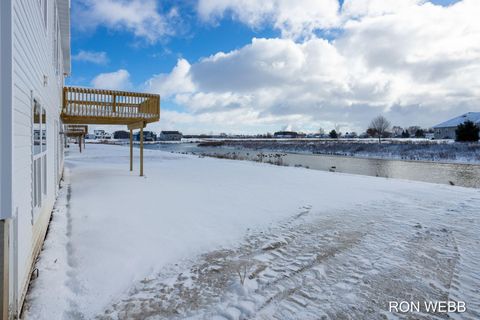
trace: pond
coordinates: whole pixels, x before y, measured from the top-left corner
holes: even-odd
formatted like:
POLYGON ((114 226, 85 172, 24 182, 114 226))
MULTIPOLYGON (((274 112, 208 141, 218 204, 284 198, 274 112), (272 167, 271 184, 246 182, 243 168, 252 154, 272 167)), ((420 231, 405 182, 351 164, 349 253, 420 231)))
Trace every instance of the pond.
POLYGON ((316 170, 341 172, 355 174, 411 180, 445 184, 452 184, 467 187, 480 188, 480 165, 447 163, 443 163, 420 161, 393 160, 339 156, 299 153, 283 153, 243 149, 228 147, 200 147, 195 143, 161 143, 144 146, 147 148, 175 152, 226 158, 268 162, 279 165, 300 166, 316 170))

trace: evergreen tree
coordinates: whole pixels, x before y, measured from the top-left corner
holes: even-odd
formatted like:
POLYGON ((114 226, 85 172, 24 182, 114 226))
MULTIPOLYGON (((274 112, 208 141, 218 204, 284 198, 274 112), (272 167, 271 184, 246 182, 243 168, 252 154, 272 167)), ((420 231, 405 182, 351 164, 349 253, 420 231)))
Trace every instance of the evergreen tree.
POLYGON ((480 128, 471 121, 465 121, 464 123, 457 126, 456 133, 456 141, 466 142, 467 141, 478 141, 479 139, 479 134, 480 128))
POLYGON ((425 133, 423 129, 418 129, 415 133, 415 137, 417 138, 421 138, 425 137, 425 133))

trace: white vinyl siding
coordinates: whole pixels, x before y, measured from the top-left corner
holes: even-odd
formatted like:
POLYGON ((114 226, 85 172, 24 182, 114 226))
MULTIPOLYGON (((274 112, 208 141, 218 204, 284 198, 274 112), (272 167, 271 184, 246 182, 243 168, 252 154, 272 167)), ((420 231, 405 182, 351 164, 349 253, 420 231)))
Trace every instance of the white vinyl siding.
POLYGON ((18 0, 13 2, 13 146, 13 204, 17 217, 18 231, 16 235, 18 270, 16 282, 18 290, 15 297, 21 302, 26 291, 32 260, 40 244, 46 229, 56 196, 58 177, 63 165, 63 154, 55 153, 64 151, 55 146, 62 141, 58 130, 63 81, 63 71, 62 58, 59 52, 58 17, 54 12, 56 0, 18 0), (32 110, 35 98, 46 111, 45 135, 46 149, 34 154, 34 120, 32 110))

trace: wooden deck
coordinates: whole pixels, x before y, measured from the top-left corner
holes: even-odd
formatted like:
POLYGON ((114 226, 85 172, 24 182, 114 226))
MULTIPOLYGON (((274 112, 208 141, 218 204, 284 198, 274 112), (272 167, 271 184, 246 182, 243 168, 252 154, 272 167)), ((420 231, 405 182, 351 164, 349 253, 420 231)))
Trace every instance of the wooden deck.
POLYGON ((109 125, 131 125, 135 123, 142 123, 146 124, 159 121, 160 117, 160 96, 153 94, 107 90, 73 87, 65 87, 63 91, 63 105, 61 115, 63 123, 68 124, 86 124, 109 125))
POLYGON ((70 134, 73 136, 80 136, 79 145, 81 145, 85 132, 79 134, 80 126, 75 127, 74 125, 126 125, 130 131, 130 171, 133 171, 133 129, 140 129, 140 176, 143 176, 143 130, 148 123, 157 122, 160 118, 160 96, 155 94, 96 89, 75 87, 64 87, 63 92, 63 103, 61 115, 62 122, 68 126, 65 127, 66 131, 71 129, 70 134))

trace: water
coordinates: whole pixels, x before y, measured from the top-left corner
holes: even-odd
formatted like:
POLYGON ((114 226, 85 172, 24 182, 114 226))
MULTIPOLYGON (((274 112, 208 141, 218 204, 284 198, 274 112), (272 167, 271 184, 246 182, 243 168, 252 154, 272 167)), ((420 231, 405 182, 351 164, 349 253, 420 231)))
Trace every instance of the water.
POLYGON ((467 187, 480 188, 480 165, 426 162, 418 161, 392 160, 359 158, 340 156, 334 156, 313 154, 283 153, 243 149, 238 149, 226 147, 200 147, 195 143, 180 143, 176 144, 160 144, 146 145, 146 148, 157 149, 173 152, 200 154, 211 156, 217 156, 259 161, 259 154, 263 154, 262 161, 291 166, 301 166, 316 170, 331 171, 363 175, 411 180, 445 184, 452 184, 467 187))

